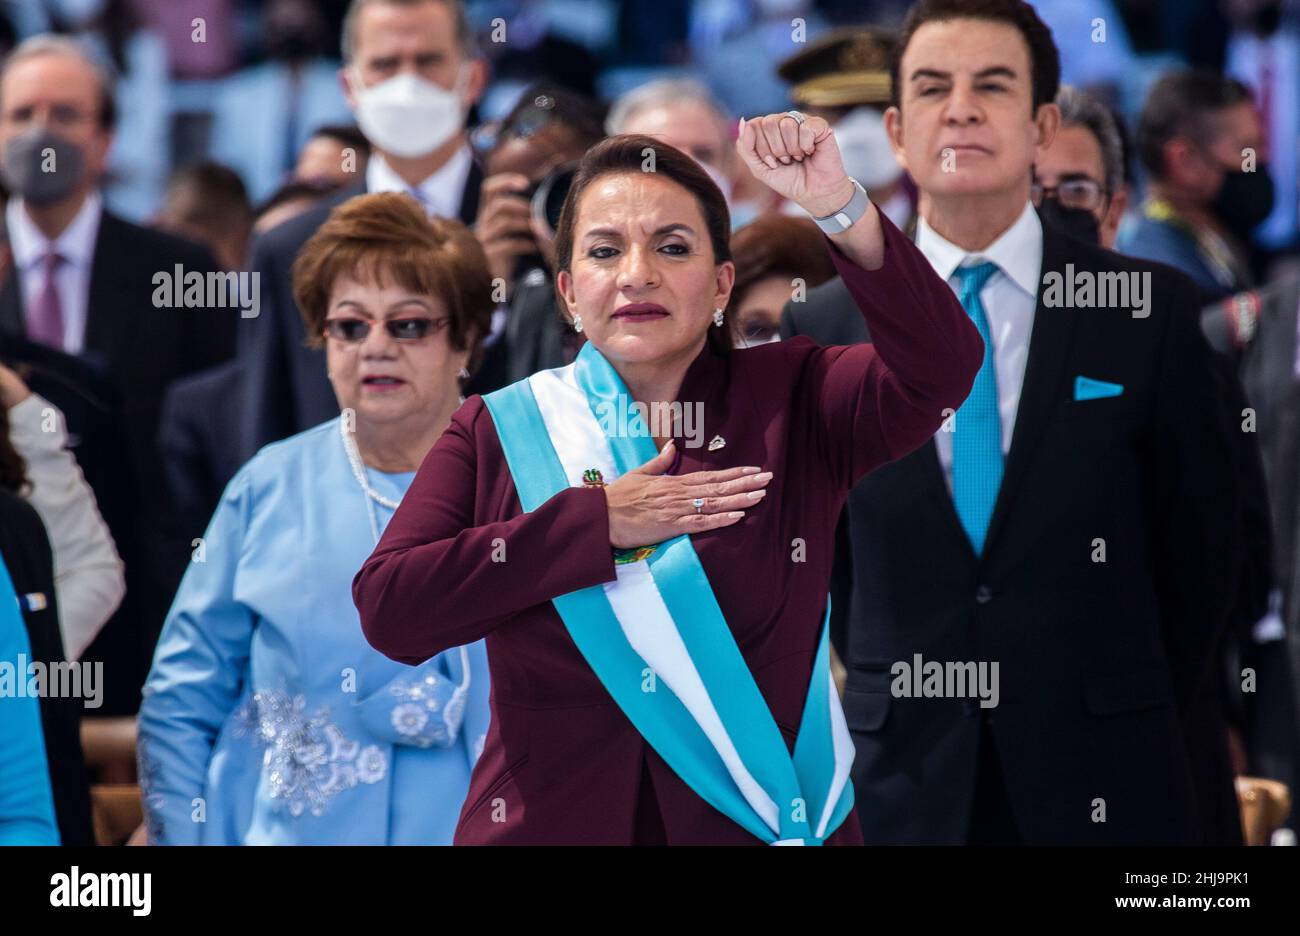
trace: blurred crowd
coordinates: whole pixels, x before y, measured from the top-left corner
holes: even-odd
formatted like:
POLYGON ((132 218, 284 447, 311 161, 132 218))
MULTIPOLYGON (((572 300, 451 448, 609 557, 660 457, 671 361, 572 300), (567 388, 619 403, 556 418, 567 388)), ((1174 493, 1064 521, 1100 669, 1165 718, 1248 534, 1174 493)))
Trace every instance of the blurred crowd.
MULTIPOLYGON (((31 659, 103 663, 102 697, 93 709, 65 699, 40 710, 59 831, 64 842, 123 841, 134 824, 114 825, 110 787, 144 782, 112 734, 138 713, 158 641, 185 569, 215 547, 204 535, 232 479, 262 448, 339 416, 340 389, 322 350, 323 314, 307 308, 299 258, 336 208, 358 194, 405 193, 429 216, 461 222, 473 234, 495 287, 482 329, 453 370, 448 400, 485 392, 573 360, 584 339, 560 313, 554 286, 556 225, 578 158, 609 134, 646 133, 691 155, 725 195, 737 282, 725 314, 741 348, 788 337, 792 280, 811 290, 835 277, 815 223, 756 182, 734 153, 738 119, 793 108, 830 121, 849 172, 900 230, 915 231, 919 191, 894 155, 884 115, 891 102, 889 47, 909 4, 901 0, 525 0, 8 0, 0 5, 0 156, 6 204, 0 292, 0 547, 27 625, 31 659)), ((1082 239, 1183 270, 1201 288, 1205 332, 1246 388, 1243 408, 1275 406, 1281 415, 1261 419, 1259 478, 1271 500, 1254 505, 1255 581, 1245 582, 1218 672, 1219 716, 1204 728, 1226 736, 1233 774, 1296 785, 1300 748, 1294 680, 1300 609, 1294 467, 1293 401, 1276 388, 1300 368, 1300 354, 1275 362, 1256 338, 1300 303, 1300 2, 1255 0, 1044 0, 1034 3, 1060 50, 1062 131, 1036 164, 1032 200, 1044 221, 1082 239), (1262 692, 1240 692, 1243 667, 1259 673, 1262 692)), ((1260 785, 1252 797, 1285 796, 1260 785)))

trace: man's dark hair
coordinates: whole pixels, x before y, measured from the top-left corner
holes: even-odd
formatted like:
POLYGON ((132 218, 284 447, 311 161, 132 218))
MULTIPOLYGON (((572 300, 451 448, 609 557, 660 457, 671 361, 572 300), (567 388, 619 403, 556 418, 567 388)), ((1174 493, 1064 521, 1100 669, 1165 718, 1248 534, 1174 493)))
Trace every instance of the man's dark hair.
POLYGON ((330 124, 318 127, 310 136, 314 137, 323 137, 340 143, 344 146, 352 148, 358 155, 369 157, 371 153, 371 143, 357 126, 345 124, 330 124))
POLYGON ((550 125, 559 125, 567 128, 579 145, 585 149, 598 143, 605 137, 604 124, 607 107, 600 102, 553 82, 535 82, 524 90, 514 106, 501 121, 496 136, 497 147, 515 137, 526 137, 550 125))
POLYGON ((172 173, 167 185, 167 201, 176 199, 183 204, 188 221, 199 224, 252 223, 252 208, 244 185, 238 174, 228 167, 214 162, 204 161, 179 168, 172 173), (188 194, 189 198, 176 198, 188 194))
POLYGON ((1020 32, 1028 48, 1031 66, 1031 89, 1033 114, 1037 113, 1040 106, 1055 100, 1060 85, 1060 64, 1058 51, 1049 29, 1029 4, 1020 0, 919 0, 908 12, 892 52, 890 64, 892 105, 899 108, 901 99, 901 63, 904 53, 916 31, 927 23, 966 19, 983 20, 1007 24, 1020 32))
POLYGON ((1217 129, 1215 118, 1224 110, 1252 100, 1251 91, 1239 81, 1208 70, 1178 70, 1162 76, 1151 89, 1142 110, 1137 127, 1137 151, 1142 166, 1153 177, 1162 178, 1165 172, 1164 147, 1172 139, 1183 137, 1200 146, 1207 146, 1213 142, 1217 129))

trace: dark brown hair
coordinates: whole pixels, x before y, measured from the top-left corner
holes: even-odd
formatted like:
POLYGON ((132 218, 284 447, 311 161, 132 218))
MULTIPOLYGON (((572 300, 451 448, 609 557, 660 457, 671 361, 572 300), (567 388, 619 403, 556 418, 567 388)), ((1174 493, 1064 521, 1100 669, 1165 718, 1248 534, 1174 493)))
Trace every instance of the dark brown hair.
POLYGON ((811 219, 770 213, 760 217, 736 231, 731 241, 737 273, 729 304, 729 310, 738 309, 746 294, 760 279, 775 275, 790 279, 801 278, 808 289, 829 281, 836 275, 834 265, 824 245, 821 231, 811 219))
MULTIPOLYGON (((580 162, 562 209, 555 235, 556 271, 571 271, 578 203, 585 190, 594 182, 607 175, 651 171, 681 186, 694 197, 703 214, 716 265, 731 260, 729 211, 725 198, 714 182, 692 157, 652 137, 640 134, 623 134, 606 138, 588 150, 580 162)), ((709 327, 708 344, 719 354, 728 354, 734 346, 731 329, 709 327)), ((567 312, 567 306, 556 282, 558 308, 567 312)))
POLYGON ((984 20, 1010 25, 1020 32, 1028 48, 1031 66, 1032 111, 1036 115, 1040 106, 1055 100, 1060 84, 1060 64, 1058 51, 1050 31, 1030 4, 1019 0, 919 0, 910 9, 902 25, 899 37, 893 48, 890 63, 891 87, 891 105, 899 108, 901 99, 900 71, 902 58, 912 38, 919 28, 927 23, 966 19, 984 20))
POLYGON ((1180 70, 1163 75, 1150 90, 1140 115, 1137 128, 1137 152, 1142 165, 1155 179, 1163 178, 1166 172, 1164 146, 1175 138, 1184 137, 1201 147, 1212 145, 1219 130, 1214 119, 1223 111, 1240 104, 1252 102, 1251 91, 1240 81, 1208 70, 1180 70))
POLYGON ((454 349, 471 351, 468 369, 473 371, 479 362, 482 340, 488 334, 493 306, 491 273, 484 252, 473 234, 460 221, 427 216, 413 198, 400 192, 359 195, 337 206, 296 257, 292 271, 294 295, 305 324, 309 344, 320 348, 331 293, 338 276, 348 274, 359 280, 370 279, 383 286, 390 278, 410 293, 440 298, 449 314, 448 339, 454 349))

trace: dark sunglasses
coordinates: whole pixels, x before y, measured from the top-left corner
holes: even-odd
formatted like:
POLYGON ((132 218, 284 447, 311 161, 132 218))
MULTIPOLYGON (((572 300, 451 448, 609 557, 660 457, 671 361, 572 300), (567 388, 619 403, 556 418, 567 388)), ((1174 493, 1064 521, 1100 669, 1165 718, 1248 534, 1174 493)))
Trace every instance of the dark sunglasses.
MULTIPOLYGON (((442 318, 437 320, 417 317, 385 320, 383 325, 388 334, 395 340, 405 342, 417 342, 436 332, 448 324, 448 318, 442 318)), ((324 330, 326 335, 344 343, 354 344, 364 341, 370 333, 373 322, 358 318, 339 318, 326 320, 324 330)))

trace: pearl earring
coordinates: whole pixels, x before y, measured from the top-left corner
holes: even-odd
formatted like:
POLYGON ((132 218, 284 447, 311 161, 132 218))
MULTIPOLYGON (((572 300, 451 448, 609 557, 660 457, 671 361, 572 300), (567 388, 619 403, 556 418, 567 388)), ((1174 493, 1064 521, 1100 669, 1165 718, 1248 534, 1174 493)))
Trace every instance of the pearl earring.
POLYGON ((575 312, 573 316, 573 327, 576 332, 581 333, 583 329, 582 319, 580 314, 575 312))
POLYGON ((720 308, 715 308, 713 315, 713 324, 718 327, 721 327, 724 323, 724 311, 720 308))

